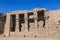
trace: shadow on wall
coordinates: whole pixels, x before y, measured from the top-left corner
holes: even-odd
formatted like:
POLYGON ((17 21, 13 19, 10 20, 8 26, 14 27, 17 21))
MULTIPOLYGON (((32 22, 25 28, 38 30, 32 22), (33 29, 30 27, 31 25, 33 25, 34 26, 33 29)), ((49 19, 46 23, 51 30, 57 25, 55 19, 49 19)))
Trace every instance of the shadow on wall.
POLYGON ((4 30, 4 26, 6 21, 6 15, 2 15, 4 14, 0 15, 0 34, 3 34, 4 30))

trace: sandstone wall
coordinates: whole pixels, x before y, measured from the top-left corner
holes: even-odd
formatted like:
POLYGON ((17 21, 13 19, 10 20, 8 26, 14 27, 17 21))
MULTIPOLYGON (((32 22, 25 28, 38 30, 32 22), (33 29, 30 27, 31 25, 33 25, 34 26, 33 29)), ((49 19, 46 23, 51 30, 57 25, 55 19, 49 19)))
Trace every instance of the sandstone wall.
MULTIPOLYGON (((44 22, 41 20, 40 21, 37 21, 38 18, 37 18, 37 11, 36 10, 35 11, 16 11, 16 12, 11 12, 11 13, 7 14, 7 20, 6 20, 7 21, 5 25, 6 28, 4 28, 5 30, 4 30, 5 32, 4 33, 7 34, 5 35, 3 34, 3 36, 7 36, 7 37, 20 37, 20 38, 23 37, 24 39, 25 37, 29 37, 30 38, 31 37, 32 38, 33 37, 33 38, 42 38, 43 37, 43 38, 60 38, 60 10, 55 10, 55 11, 48 11, 46 12, 46 11, 44 12, 44 17, 42 17, 42 19, 45 18, 45 26, 43 27, 44 22), (16 31, 15 32, 10 32, 10 17, 11 15, 16 14, 16 31), (17 14, 20 14, 21 12, 26 14, 24 14, 24 20, 25 20, 25 23, 23 23, 21 24, 23 27, 21 28, 22 30, 21 32, 19 32, 19 20, 18 20, 18 15, 17 14), (30 26, 30 31, 28 32, 28 26, 27 26, 28 25, 28 15, 27 15, 27 12, 34 12, 34 15, 29 17, 29 18, 33 18, 36 17, 36 19, 34 19, 35 21, 33 23, 29 23, 30 26), (16 13, 18 13, 16 14, 16 13)), ((1 23, 0 27, 1 27, 1 25, 3 25, 3 23, 1 23)))

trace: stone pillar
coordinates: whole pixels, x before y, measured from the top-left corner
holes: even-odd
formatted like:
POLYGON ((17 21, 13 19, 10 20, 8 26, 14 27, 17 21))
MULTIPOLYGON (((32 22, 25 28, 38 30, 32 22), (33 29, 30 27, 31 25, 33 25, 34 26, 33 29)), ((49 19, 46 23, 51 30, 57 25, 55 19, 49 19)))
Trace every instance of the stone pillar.
POLYGON ((10 34, 10 14, 7 14, 5 26, 4 33, 4 38, 6 36, 7 38, 10 34))
POLYGON ((35 33, 36 31, 35 35, 37 35, 38 28, 37 23, 37 12, 35 10, 34 14, 34 18, 35 26, 35 33))
POLYGON ((20 15, 16 14, 16 25, 15 32, 18 33, 19 31, 19 16, 20 15))
POLYGON ((28 32, 28 16, 26 12, 24 18, 25 16, 25 32, 28 32))

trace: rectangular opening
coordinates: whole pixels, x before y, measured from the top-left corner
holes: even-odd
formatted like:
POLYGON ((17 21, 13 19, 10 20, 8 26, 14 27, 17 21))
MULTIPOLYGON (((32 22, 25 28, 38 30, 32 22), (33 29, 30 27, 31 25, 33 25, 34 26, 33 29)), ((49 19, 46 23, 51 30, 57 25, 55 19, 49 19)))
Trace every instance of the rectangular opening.
POLYGON ((43 20, 44 16, 44 11, 43 10, 39 11, 41 10, 37 11, 38 21, 43 20))
POLYGON ((38 22, 42 20, 44 22, 43 27, 45 26, 45 21, 44 14, 44 10, 39 10, 38 12, 37 10, 38 22))
POLYGON ((19 14, 19 31, 21 31, 22 25, 22 23, 25 23, 24 16, 24 14, 19 14))
POLYGON ((16 15, 11 15, 10 18, 11 16, 10 21, 10 30, 11 32, 15 32, 16 22, 16 15))
POLYGON ((29 23, 34 23, 34 18, 33 17, 34 13, 32 12, 26 13, 28 14, 28 33, 30 29, 30 24, 29 23))

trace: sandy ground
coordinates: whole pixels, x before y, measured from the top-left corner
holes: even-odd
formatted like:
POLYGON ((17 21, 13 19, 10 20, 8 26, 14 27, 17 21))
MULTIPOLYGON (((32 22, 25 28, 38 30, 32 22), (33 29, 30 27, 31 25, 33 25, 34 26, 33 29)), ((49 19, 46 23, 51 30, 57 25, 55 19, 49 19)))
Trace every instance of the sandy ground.
POLYGON ((13 37, 0 37, 0 40, 60 40, 60 38, 25 38, 13 37))

